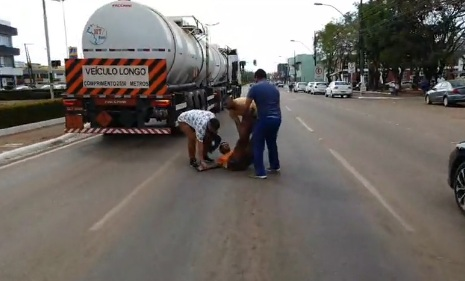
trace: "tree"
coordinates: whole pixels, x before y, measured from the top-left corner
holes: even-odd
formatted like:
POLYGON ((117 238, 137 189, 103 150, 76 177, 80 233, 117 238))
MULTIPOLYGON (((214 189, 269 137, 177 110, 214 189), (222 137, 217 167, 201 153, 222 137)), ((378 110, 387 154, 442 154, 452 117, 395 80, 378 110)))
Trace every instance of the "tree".
POLYGON ((331 81, 331 74, 340 68, 345 67, 353 55, 352 54, 355 48, 354 39, 355 32, 353 27, 354 17, 352 14, 346 14, 344 21, 335 22, 331 22, 325 25, 323 29, 317 32, 314 41, 314 45, 315 53, 321 56, 322 62, 326 70, 326 74, 328 81, 331 81))

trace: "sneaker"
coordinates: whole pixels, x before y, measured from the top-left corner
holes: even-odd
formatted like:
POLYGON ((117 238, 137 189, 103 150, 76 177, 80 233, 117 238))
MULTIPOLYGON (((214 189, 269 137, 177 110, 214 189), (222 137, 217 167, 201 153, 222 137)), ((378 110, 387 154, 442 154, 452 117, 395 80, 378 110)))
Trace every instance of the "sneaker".
POLYGON ((196 159, 191 159, 190 162, 190 166, 194 168, 198 168, 199 166, 199 165, 196 159))
POLYGON ((260 176, 253 174, 248 176, 251 178, 256 179, 267 179, 267 178, 266 174, 265 176, 260 176))
POLYGON ((267 173, 274 174, 280 173, 280 168, 277 169, 267 168, 267 173))

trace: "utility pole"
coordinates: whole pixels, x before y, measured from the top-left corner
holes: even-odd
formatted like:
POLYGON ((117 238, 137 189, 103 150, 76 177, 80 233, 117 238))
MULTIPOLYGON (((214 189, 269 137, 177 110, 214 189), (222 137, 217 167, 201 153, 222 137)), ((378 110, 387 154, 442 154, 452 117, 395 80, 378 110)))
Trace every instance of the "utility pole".
POLYGON ((361 90, 365 87, 364 76, 364 66, 363 45, 363 36, 362 32, 363 28, 363 19, 362 10, 363 0, 360 0, 359 9, 358 8, 359 20, 359 59, 360 79, 360 91, 361 95, 363 90, 361 90))
POLYGON ((43 16, 44 24, 45 36, 47 52, 48 64, 48 71, 50 90, 51 99, 53 100, 55 99, 54 95, 53 82, 53 77, 51 61, 50 46, 48 28, 46 5, 45 0, 42 0, 43 8, 43 16))

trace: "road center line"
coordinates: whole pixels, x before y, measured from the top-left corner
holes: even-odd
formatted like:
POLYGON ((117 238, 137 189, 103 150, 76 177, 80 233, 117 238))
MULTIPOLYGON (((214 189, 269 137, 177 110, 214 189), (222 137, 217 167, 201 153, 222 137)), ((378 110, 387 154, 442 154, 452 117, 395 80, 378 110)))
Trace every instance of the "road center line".
POLYGON ((309 132, 314 132, 314 130, 307 125, 300 117, 296 117, 297 121, 299 121, 303 127, 304 126, 309 132))
POLYGON ((285 106, 286 109, 291 112, 293 110, 287 106, 285 106))
POLYGON ((121 211, 134 197, 151 183, 157 178, 167 171, 170 167, 180 155, 180 152, 178 152, 173 156, 165 162, 157 171, 139 185, 119 203, 108 212, 98 221, 89 228, 89 231, 97 231, 101 229, 104 225, 121 211))
POLYGON ((342 156, 336 151, 332 149, 329 149, 330 153, 341 163, 343 167, 351 173, 378 201, 402 226, 406 231, 411 232, 415 232, 414 228, 401 217, 394 209, 382 196, 376 188, 364 177, 360 173, 342 156))

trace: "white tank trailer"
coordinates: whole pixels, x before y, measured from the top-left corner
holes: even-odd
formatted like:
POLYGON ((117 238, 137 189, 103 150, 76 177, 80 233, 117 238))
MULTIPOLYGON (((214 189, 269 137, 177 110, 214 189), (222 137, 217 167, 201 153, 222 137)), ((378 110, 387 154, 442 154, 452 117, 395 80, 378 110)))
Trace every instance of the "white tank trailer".
POLYGON ((79 133, 114 134, 171 134, 177 126, 177 118, 182 112, 192 109, 202 109, 217 112, 223 109, 223 102, 227 96, 239 97, 241 93, 239 58, 235 49, 223 48, 208 42, 207 27, 193 16, 166 17, 152 7, 131 1, 120 0, 103 5, 92 14, 86 24, 82 38, 83 58, 71 58, 66 60, 66 70, 67 90, 63 100, 65 108, 66 132, 79 133), (84 127, 83 123, 90 123, 90 127, 84 127))
POLYGON ((225 54, 221 52, 218 45, 210 44, 208 49, 206 45, 205 27, 192 16, 180 17, 166 17, 156 10, 146 5, 130 1, 117 1, 105 5, 95 11, 89 19, 83 33, 82 42, 84 58, 116 58, 139 59, 166 59, 168 72, 167 81, 169 85, 181 85, 195 82, 198 86, 206 82, 207 70, 207 64, 210 78, 208 81, 211 86, 222 84, 228 80, 227 73, 232 73, 232 64, 238 61, 238 55, 231 55, 227 58, 225 54), (96 46, 97 42, 93 42, 94 36, 87 28, 97 24, 105 29, 105 40, 96 46))

